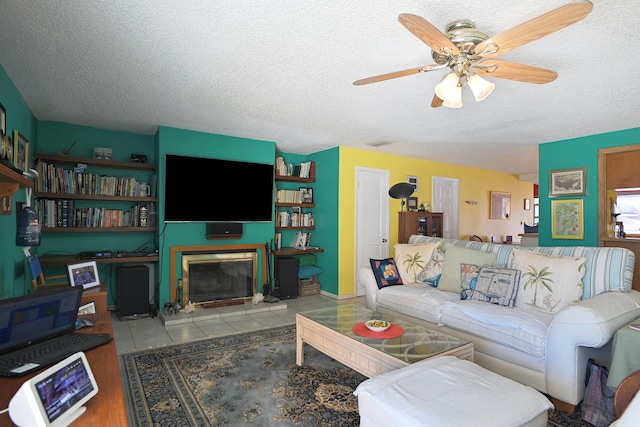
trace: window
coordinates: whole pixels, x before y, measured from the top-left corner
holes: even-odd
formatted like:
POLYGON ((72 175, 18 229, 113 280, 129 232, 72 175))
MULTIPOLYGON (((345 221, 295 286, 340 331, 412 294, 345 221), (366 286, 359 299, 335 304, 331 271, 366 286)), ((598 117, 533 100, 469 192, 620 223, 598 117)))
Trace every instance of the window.
POLYGON ((640 189, 626 189, 624 190, 616 190, 617 195, 617 199, 616 203, 621 213, 617 216, 617 221, 623 223, 624 231, 628 236, 630 234, 635 235, 640 235, 640 189))

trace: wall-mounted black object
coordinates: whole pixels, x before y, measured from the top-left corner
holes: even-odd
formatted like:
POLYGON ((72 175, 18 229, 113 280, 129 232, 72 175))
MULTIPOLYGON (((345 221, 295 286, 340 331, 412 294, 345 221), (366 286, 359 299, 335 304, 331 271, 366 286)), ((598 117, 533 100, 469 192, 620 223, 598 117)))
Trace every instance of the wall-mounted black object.
POLYGON ((215 239, 219 239, 238 238, 242 237, 243 231, 243 223, 227 222, 223 222, 221 223, 206 223, 206 238, 211 240, 215 239))

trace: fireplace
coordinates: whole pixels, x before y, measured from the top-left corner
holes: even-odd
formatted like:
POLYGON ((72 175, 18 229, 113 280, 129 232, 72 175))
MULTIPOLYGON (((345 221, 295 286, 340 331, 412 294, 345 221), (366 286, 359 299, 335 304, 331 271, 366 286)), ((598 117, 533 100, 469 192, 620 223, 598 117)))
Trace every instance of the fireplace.
POLYGON ((183 305, 190 301, 197 305, 206 306, 241 304, 252 297, 257 290, 258 266, 258 257, 256 251, 217 251, 209 253, 182 253, 182 279, 180 283, 183 305))

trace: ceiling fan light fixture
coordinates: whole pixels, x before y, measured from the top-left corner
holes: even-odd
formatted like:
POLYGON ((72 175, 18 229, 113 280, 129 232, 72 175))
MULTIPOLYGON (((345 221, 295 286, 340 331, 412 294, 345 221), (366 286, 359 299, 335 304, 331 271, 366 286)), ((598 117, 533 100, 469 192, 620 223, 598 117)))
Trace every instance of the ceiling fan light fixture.
POLYGON ((474 95, 476 101, 481 101, 487 98, 491 94, 496 85, 482 78, 478 74, 474 74, 468 79, 467 83, 474 95))
POLYGON ((445 76, 445 77, 440 83, 436 85, 435 89, 435 93, 438 97, 444 101, 454 100, 461 97, 460 93, 461 89, 458 85, 459 81, 459 77, 455 73, 451 72, 445 76))
POLYGON ((462 89, 461 85, 456 87, 456 92, 457 92, 456 96, 452 98, 447 100, 443 100, 442 106, 446 107, 451 108, 461 108, 463 107, 462 98, 462 89))

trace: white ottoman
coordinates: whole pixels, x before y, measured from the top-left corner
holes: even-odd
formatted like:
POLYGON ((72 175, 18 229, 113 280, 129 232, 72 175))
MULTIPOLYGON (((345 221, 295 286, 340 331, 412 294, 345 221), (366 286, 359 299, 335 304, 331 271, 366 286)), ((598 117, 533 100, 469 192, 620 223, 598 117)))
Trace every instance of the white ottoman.
POLYGON ((354 393, 358 398, 361 426, 423 426, 436 427, 445 426, 504 427, 535 426, 546 427, 548 411, 554 407, 545 396, 534 389, 487 370, 471 362, 451 356, 443 356, 415 363, 409 366, 368 379, 359 385, 354 393))

